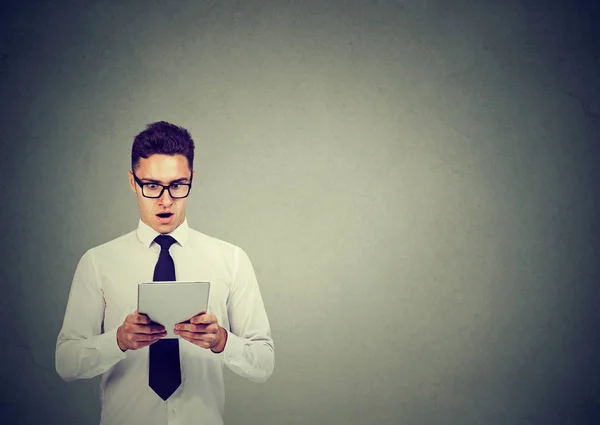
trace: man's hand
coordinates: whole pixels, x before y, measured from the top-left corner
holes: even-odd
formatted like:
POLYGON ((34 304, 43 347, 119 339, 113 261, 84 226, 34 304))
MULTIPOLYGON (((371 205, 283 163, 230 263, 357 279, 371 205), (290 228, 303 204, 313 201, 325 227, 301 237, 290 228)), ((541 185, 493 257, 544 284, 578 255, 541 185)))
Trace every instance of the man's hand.
POLYGON ((145 314, 141 314, 137 312, 128 315, 123 323, 117 330, 117 342, 119 347, 122 351, 131 350, 136 350, 147 346, 157 341, 168 334, 162 325, 152 323, 149 317, 145 314))
POLYGON ((189 321, 181 323, 175 325, 175 333, 190 342, 203 348, 210 348, 213 352, 218 353, 222 352, 225 348, 227 337, 227 333, 224 328, 219 326, 216 316, 208 313, 202 313, 190 319, 189 321))

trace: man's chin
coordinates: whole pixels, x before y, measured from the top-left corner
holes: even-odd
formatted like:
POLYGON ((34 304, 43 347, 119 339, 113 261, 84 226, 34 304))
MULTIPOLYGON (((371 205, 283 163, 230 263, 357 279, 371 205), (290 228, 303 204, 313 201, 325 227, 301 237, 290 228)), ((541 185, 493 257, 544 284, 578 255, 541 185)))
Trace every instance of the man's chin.
POLYGON ((151 227, 156 231, 162 234, 164 234, 171 233, 177 226, 175 222, 174 221, 169 223, 162 223, 159 221, 155 221, 151 227))
POLYGON ((170 233, 177 227, 173 224, 158 224, 155 230, 156 230, 163 234, 170 233))

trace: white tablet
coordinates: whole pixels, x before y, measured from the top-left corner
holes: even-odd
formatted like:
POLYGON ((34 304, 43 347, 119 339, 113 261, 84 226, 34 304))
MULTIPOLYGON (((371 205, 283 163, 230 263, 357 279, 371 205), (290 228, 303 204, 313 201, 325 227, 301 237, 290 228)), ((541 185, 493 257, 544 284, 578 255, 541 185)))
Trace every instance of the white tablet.
POLYGON ((190 281, 172 281, 168 282, 146 282, 138 284, 138 312, 148 315, 151 320, 164 326, 168 334, 163 338, 181 338, 174 333, 174 325, 178 323, 186 321, 199 314, 207 311, 210 286, 210 282, 190 281))

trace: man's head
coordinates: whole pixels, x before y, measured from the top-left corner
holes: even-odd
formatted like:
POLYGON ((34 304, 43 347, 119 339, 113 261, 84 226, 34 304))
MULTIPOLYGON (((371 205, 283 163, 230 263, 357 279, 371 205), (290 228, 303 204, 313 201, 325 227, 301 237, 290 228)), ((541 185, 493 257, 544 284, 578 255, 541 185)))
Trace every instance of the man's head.
POLYGON ((134 139, 131 158, 132 169, 129 173, 129 181, 132 191, 136 193, 141 220, 161 234, 170 233, 184 221, 188 191, 191 187, 193 174, 194 144, 189 132, 185 129, 163 121, 150 124, 140 133, 134 139), (159 185, 170 186, 168 190, 159 185))

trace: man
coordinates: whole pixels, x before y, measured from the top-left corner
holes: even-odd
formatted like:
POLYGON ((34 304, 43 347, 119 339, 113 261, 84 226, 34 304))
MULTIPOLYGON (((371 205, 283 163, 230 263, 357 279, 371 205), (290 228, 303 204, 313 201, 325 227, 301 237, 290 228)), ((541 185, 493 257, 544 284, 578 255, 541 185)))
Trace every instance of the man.
POLYGON ((224 401, 223 364, 237 374, 255 382, 266 382, 274 369, 274 348, 268 320, 252 265, 246 253, 238 247, 203 234, 189 227, 186 217, 186 207, 193 179, 194 142, 187 130, 166 122, 157 122, 150 125, 134 138, 128 182, 137 199, 141 219, 136 230, 87 251, 82 257, 75 271, 62 328, 57 338, 56 353, 56 371, 65 380, 86 379, 101 375, 101 425, 163 425, 222 424, 224 401), (138 283, 160 280, 207 281, 211 283, 208 310, 175 327, 178 339, 164 338, 167 330, 136 311, 138 283))

